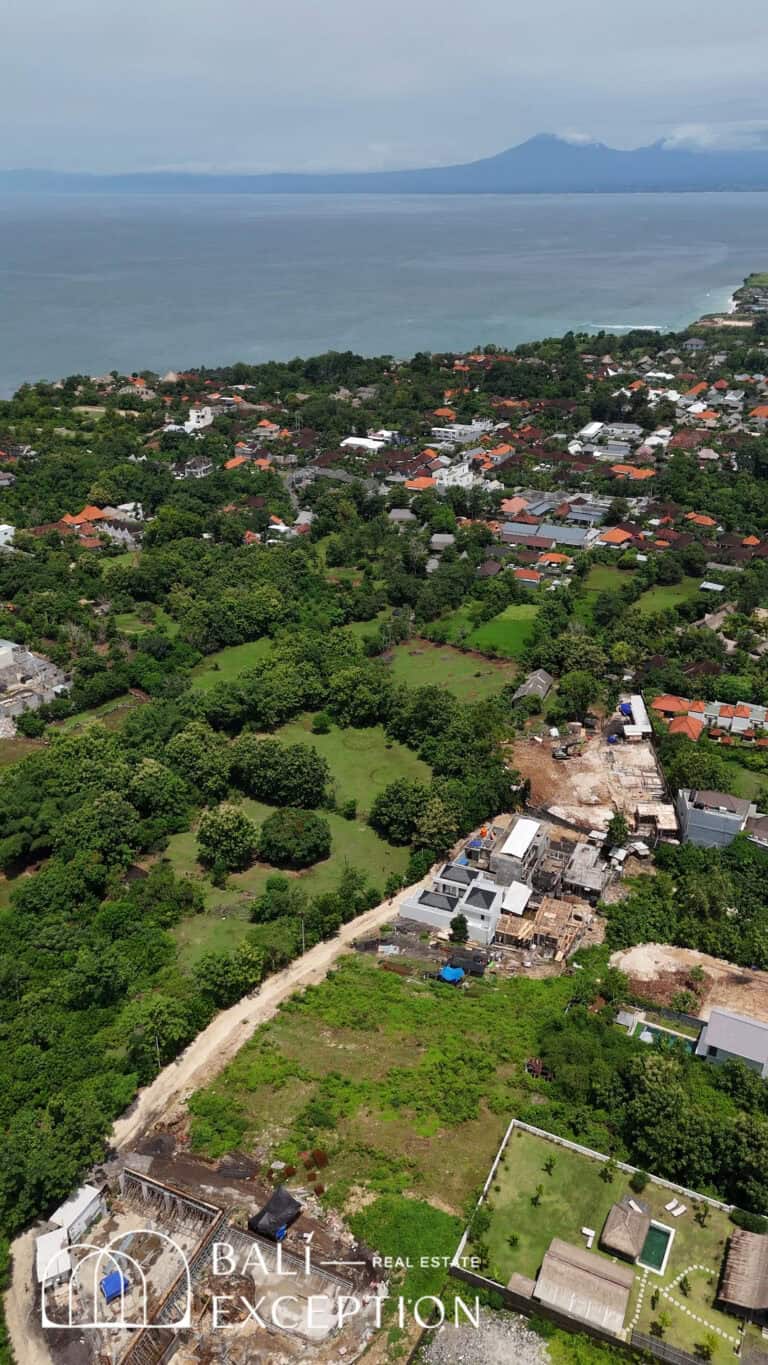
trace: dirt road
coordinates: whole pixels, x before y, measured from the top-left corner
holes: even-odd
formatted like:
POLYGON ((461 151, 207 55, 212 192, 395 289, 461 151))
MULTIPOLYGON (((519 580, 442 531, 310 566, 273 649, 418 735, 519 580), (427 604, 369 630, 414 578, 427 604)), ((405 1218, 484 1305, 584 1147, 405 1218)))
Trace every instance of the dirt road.
MULTIPOLYGON (((144 1131, 161 1118, 168 1119, 178 1104, 221 1071, 259 1027, 273 1016, 280 1005, 296 990, 322 981, 334 963, 357 939, 395 918, 401 901, 415 890, 409 887, 389 901, 385 901, 342 927, 336 938, 322 942, 277 974, 267 979, 258 992, 217 1015, 180 1056, 139 1092, 133 1104, 114 1124, 110 1139, 111 1146, 122 1149, 133 1145, 144 1131)), ((419 886, 427 884, 432 879, 426 878, 419 886)))

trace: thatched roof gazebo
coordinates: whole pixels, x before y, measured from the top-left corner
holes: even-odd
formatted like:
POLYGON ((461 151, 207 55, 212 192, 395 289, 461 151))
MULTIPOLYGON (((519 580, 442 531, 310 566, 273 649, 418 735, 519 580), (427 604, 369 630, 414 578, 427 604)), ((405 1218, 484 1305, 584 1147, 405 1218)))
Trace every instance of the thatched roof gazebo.
POLYGON ((607 1251, 634 1262, 641 1253, 651 1222, 650 1214, 639 1206, 633 1207, 627 1199, 612 1206, 604 1225, 600 1238, 600 1245, 607 1251))

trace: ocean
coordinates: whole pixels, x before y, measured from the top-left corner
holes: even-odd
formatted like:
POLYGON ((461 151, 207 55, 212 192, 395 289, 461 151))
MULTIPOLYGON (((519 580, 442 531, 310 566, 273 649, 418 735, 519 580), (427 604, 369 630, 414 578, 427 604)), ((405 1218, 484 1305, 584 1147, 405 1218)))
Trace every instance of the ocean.
POLYGON ((682 326, 704 312, 724 309, 731 293, 749 271, 768 268, 768 193, 718 194, 553 196, 344 196, 0 195, 0 395, 8 395, 22 380, 145 368, 156 370, 314 354, 330 349, 405 356, 420 350, 460 349, 484 343, 509 345, 566 331, 682 326))

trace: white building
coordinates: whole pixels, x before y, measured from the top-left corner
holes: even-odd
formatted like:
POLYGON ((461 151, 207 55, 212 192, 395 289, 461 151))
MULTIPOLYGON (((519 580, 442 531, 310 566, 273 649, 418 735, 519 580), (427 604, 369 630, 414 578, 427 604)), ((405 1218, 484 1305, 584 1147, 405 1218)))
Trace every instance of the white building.
POLYGON ((362 450, 374 454, 385 448, 388 443, 386 440, 373 437, 359 437, 351 436, 341 440, 341 448, 362 450))
POLYGON ((39 1286, 50 1287, 68 1279, 72 1269, 72 1264, 66 1229, 57 1228, 42 1235, 36 1239, 36 1279, 39 1286))
POLYGON ((103 1192, 92 1185, 85 1184, 67 1201, 58 1208, 51 1217, 50 1221, 66 1233, 69 1244, 79 1242, 87 1228, 106 1211, 106 1205, 103 1192))
POLYGON ((440 492, 453 487, 468 488, 472 486, 476 477, 470 462, 463 460, 456 464, 436 469, 433 474, 436 489, 440 492))
POLYGON ((713 1008, 709 1018, 700 1035, 695 1050, 697 1055, 713 1062, 723 1062, 736 1059, 765 1079, 768 1075, 768 1024, 724 1010, 713 1008))
POLYGON ((189 434, 196 432, 208 427, 213 423, 214 415, 210 406, 206 406, 194 407, 190 407, 188 420, 184 424, 184 430, 189 434))
POLYGON ((536 865, 548 846, 548 836, 540 821, 517 815, 490 854, 490 870, 501 886, 508 886, 515 882, 530 883, 536 865))
POLYGON ((471 423, 454 423, 444 426, 436 426, 431 429, 431 435, 434 439, 462 444, 479 440, 493 429, 493 422, 487 419, 480 419, 471 423))
POLYGON ((419 889, 400 904, 400 916, 432 928, 446 935, 450 933, 451 919, 460 914, 466 918, 470 940, 486 946, 493 941, 502 907, 503 889, 477 869, 462 864, 448 863, 437 874, 430 889, 419 889))

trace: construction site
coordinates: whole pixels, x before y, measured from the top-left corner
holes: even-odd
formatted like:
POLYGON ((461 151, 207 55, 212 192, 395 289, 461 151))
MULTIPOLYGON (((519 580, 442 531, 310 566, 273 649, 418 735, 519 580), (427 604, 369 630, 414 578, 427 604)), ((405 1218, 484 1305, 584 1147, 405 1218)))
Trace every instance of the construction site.
MULTIPOLYGON (((94 1219, 54 1256, 47 1256, 52 1233, 38 1229, 37 1300, 28 1325, 35 1344, 27 1359, 61 1365, 154 1365, 172 1359, 180 1365, 285 1365, 298 1361, 327 1363, 358 1358, 380 1321, 380 1299, 387 1289, 366 1250, 356 1245, 338 1217, 325 1215, 311 1185, 294 1172, 290 1192, 278 1183, 283 1171, 264 1172, 248 1157, 230 1157, 214 1164, 188 1156, 170 1134, 157 1134, 103 1171, 104 1183, 83 1188, 96 1197, 84 1217, 94 1219)), ((322 1153, 311 1153, 309 1165, 322 1161, 322 1153)))
POLYGON ((674 809, 667 799, 665 786, 654 748, 648 735, 630 733, 626 738, 622 732, 634 730, 617 719, 594 733, 574 725, 567 739, 547 733, 521 737, 509 748, 510 761, 530 787, 529 804, 534 809, 583 831, 599 830, 604 832, 617 810, 626 816, 630 831, 645 837, 655 829, 659 837, 674 837, 677 827, 674 809))

